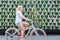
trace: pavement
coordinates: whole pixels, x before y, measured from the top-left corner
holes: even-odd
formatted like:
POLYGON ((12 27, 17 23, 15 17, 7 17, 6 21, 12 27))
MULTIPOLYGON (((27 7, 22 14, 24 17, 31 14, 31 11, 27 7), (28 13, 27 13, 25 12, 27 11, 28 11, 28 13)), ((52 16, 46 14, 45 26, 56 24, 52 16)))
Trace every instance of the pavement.
MULTIPOLYGON (((60 35, 48 35, 47 38, 47 40, 60 40, 60 35)), ((5 36, 0 36, 0 40, 5 40, 5 36)), ((20 37, 19 39, 16 35, 13 39, 14 40, 20 40, 20 37)), ((25 37, 25 40, 30 40, 30 39, 29 35, 28 37, 25 37)), ((35 36, 34 38, 39 38, 38 40, 42 40, 42 38, 40 37, 41 38, 35 36)), ((36 40, 38 39, 33 39, 36 40)), ((10 38, 8 39, 10 40, 10 38)))

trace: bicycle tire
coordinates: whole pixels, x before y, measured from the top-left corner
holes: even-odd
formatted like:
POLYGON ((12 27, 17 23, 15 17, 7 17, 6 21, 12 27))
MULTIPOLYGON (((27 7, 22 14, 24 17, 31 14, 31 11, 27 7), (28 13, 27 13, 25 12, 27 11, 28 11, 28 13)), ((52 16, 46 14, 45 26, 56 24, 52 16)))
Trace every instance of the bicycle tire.
POLYGON ((41 40, 47 40, 47 35, 46 35, 46 32, 43 29, 35 28, 31 32, 30 34, 30 38, 31 40, 40 40, 40 38, 42 38, 41 40), (39 31, 42 32, 43 34, 40 34, 39 31), (39 37, 41 37, 39 38, 39 37), (39 30, 39 31, 38 30, 39 30), (38 31, 38 32, 37 31, 38 31), (38 33, 39 33, 39 34, 38 33), (38 38, 38 39, 37 38, 38 38))

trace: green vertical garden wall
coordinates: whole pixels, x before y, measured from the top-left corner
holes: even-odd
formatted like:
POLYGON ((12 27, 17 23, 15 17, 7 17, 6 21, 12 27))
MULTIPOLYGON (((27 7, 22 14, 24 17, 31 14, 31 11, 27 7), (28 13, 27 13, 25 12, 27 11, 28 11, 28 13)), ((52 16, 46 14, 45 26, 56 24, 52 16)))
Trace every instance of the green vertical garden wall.
POLYGON ((8 29, 6 28, 11 27, 9 26, 13 23, 16 28, 15 21, 16 7, 20 5, 24 6, 22 7, 24 8, 22 14, 23 12, 23 16, 24 14, 27 18, 34 19, 36 21, 40 28, 45 29, 52 29, 57 30, 58 29, 59 31, 60 27, 60 0, 0 0, 0 29, 8 29))

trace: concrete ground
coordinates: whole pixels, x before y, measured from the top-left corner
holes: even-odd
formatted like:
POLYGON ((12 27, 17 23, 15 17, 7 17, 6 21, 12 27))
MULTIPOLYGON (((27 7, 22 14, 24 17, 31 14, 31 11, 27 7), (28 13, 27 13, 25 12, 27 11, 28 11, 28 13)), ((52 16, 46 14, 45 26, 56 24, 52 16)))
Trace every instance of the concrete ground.
MULTIPOLYGON (((47 40, 60 40, 60 35, 48 35, 47 38, 47 40)), ((0 36, 0 40, 5 40, 5 36, 0 36)), ((21 38, 14 37, 13 40, 19 40, 21 38)), ((25 40, 30 40, 30 39, 29 35, 28 37, 25 37, 25 40)), ((42 40, 40 36, 40 38, 38 37, 36 37, 40 39, 38 40, 42 40)), ((36 40, 38 39, 33 39, 36 40)), ((8 39, 10 40, 10 38, 8 39)))

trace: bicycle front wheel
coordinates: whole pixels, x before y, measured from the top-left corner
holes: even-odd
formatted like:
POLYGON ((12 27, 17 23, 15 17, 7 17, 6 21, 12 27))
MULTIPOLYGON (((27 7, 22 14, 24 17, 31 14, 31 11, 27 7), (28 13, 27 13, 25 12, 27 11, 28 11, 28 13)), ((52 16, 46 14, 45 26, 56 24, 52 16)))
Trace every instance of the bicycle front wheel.
POLYGON ((46 32, 44 30, 37 28, 36 28, 32 30, 30 34, 30 36, 31 40, 47 40, 46 32))

